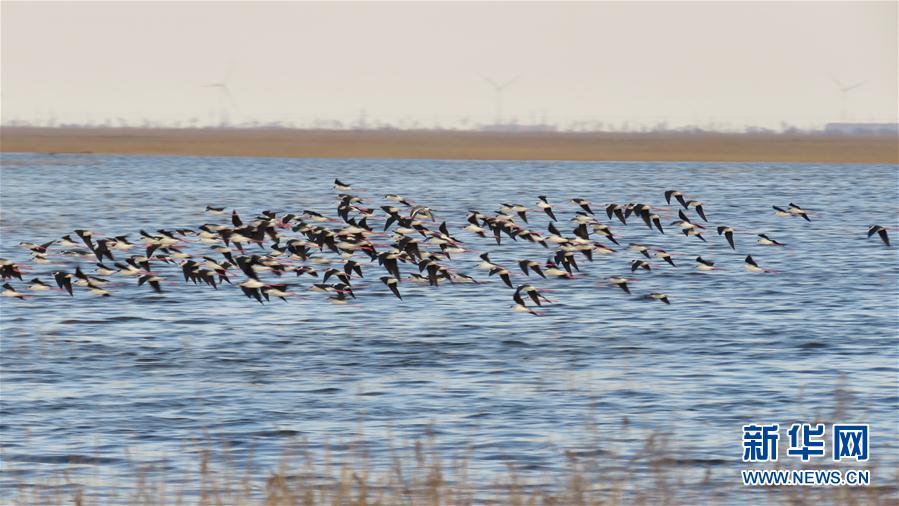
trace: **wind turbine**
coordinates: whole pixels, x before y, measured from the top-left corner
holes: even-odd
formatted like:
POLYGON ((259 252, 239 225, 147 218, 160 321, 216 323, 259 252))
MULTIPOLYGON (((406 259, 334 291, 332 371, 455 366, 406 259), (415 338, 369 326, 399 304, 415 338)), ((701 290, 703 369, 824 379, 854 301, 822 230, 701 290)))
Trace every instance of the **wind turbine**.
POLYGON ((495 125, 502 125, 502 95, 506 88, 508 87, 518 80, 520 76, 516 76, 506 82, 500 83, 484 75, 480 76, 493 87, 495 94, 494 101, 495 99, 495 125))
POLYGON ((841 121, 847 121, 847 109, 848 93, 853 90, 865 84, 865 81, 861 81, 847 86, 831 74, 831 79, 837 87, 841 93, 841 121))
POLYGON ((225 126, 228 122, 229 118, 228 109, 236 109, 235 103, 229 89, 228 85, 230 78, 232 69, 230 64, 225 73, 224 79, 220 82, 216 82, 204 85, 201 87, 208 88, 214 88, 219 90, 218 98, 219 100, 220 124, 225 126))

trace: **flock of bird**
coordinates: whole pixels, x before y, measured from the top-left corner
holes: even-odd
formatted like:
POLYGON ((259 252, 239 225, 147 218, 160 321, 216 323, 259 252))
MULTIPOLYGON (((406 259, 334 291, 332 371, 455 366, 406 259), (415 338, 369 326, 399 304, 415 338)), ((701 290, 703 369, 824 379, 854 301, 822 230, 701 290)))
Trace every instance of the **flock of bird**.
MULTIPOLYGON (((366 199, 352 193, 353 187, 336 179, 333 186, 337 193, 336 217, 329 217, 312 210, 281 215, 267 210, 247 222, 233 209, 226 223, 206 223, 195 229, 140 231, 141 241, 132 242, 127 235, 105 237, 84 228, 45 243, 20 242, 20 246, 29 251, 31 264, 67 265, 48 274, 52 281, 34 277, 25 283, 23 275, 33 268, 0 258, 0 275, 4 281, 2 296, 24 299, 45 291, 60 290, 73 297, 79 287, 96 296, 112 296, 111 276, 136 278, 136 284, 162 294, 164 286, 175 282, 165 266, 179 266, 185 283, 203 284, 216 291, 224 285, 236 284, 245 296, 260 303, 297 295, 298 281, 282 282, 283 276, 313 277, 309 291, 326 293, 330 303, 344 304, 356 298, 356 289, 366 284, 359 282, 371 268, 383 270, 377 277, 393 295, 402 301, 401 284, 409 282, 438 286, 442 283, 485 283, 454 268, 454 256, 473 252, 466 245, 472 240, 500 244, 504 239, 541 245, 550 255, 544 262, 526 258, 516 261, 521 274, 490 259, 490 252, 480 252, 478 268, 487 271, 487 279, 496 276, 512 293, 512 311, 542 316, 534 307, 554 302, 532 283, 515 284, 512 277, 572 279, 582 270, 579 262, 593 262, 595 256, 626 250, 641 256, 630 261, 630 271, 653 271, 652 257, 677 268, 674 255, 660 248, 633 242, 623 246, 611 225, 629 226, 641 222, 651 231, 663 234, 674 232, 704 242, 709 220, 703 203, 671 189, 663 194, 668 207, 655 207, 644 203, 608 204, 597 215, 590 200, 571 198, 575 211, 570 221, 574 227, 568 235, 559 229, 558 208, 545 196, 537 196, 536 208, 503 202, 493 214, 469 210, 464 240, 450 231, 445 221, 438 224, 434 210, 395 194, 385 195, 380 210, 366 207, 366 199), (533 212, 545 214, 546 233, 534 229, 533 212), (674 199, 678 220, 663 224, 674 199), (21 292, 11 284, 14 277, 25 284, 30 294, 21 292), (81 261, 94 264, 90 274, 82 269, 81 261)), ((787 207, 773 206, 775 216, 812 221, 808 211, 791 202, 787 207)), ((604 283, 631 295, 628 277, 618 275, 606 278, 604 283)), ((731 249, 736 250, 735 229, 724 225, 714 228, 731 249)), ((876 233, 886 246, 890 246, 887 228, 874 224, 866 231, 869 238, 876 233)), ((786 245, 764 233, 757 233, 756 244, 781 248, 786 245)), ((695 269, 702 271, 720 270, 711 259, 695 257, 695 269)), ((745 270, 755 273, 770 272, 749 255, 744 259, 745 270)), ((205 214, 223 218, 229 216, 225 208, 206 205, 205 214)), ((668 294, 654 291, 641 297, 671 304, 668 294)))

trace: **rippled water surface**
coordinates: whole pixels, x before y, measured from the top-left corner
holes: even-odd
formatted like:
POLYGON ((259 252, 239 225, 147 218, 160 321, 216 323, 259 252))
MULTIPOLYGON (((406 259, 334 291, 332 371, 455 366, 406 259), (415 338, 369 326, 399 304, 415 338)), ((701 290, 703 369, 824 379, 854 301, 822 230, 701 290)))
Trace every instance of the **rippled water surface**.
MULTIPOLYGON (((305 438, 313 449, 345 439, 364 440, 376 464, 389 440, 411 440, 433 430, 440 448, 449 452, 469 447, 470 465, 478 477, 506 472, 509 463, 538 482, 545 472, 563 467, 565 449, 629 457, 640 454, 650 433, 667 434, 670 455, 686 472, 711 473, 707 487, 728 493, 739 490, 741 424, 752 422, 841 421, 871 423, 874 479, 887 486, 897 466, 897 346, 899 274, 896 251, 864 235, 870 223, 897 227, 897 166, 847 165, 313 160, 169 157, 43 156, 22 154, 2 157, 2 257, 28 263, 19 241, 45 242, 82 227, 107 236, 164 228, 194 227, 228 218, 203 215, 206 203, 236 208, 246 220, 265 209, 289 213, 311 208, 334 216, 333 178, 349 181, 377 209, 385 193, 398 193, 432 208, 471 252, 457 255, 451 265, 488 283, 480 285, 399 285, 405 299, 399 302, 377 279, 384 271, 364 261, 365 279, 356 281, 358 299, 344 306, 329 304, 325 295, 307 291, 311 278, 285 277, 301 296, 260 306, 229 285, 217 291, 184 283, 178 267, 160 265, 165 293, 157 296, 131 278, 115 277, 110 298, 44 292, 26 301, 2 300, 2 484, 38 484, 65 469, 93 477, 131 476, 136 463, 155 463, 172 472, 195 466, 198 441, 215 441, 255 457, 252 473, 263 476, 275 467, 288 440, 305 438), (563 232, 570 235, 573 197, 589 198, 624 246, 615 254, 582 261, 575 280, 530 279, 556 301, 539 317, 511 312, 511 290, 476 267, 484 251, 524 282, 514 262, 525 257, 544 262, 549 249, 505 237, 502 246, 464 231, 466 209, 494 212, 501 202, 535 205, 537 194, 554 201, 563 232), (644 202, 661 206, 667 224, 676 218, 677 206, 667 206, 662 193, 671 187, 703 201, 710 221, 706 243, 674 233, 652 233, 637 219, 627 227, 607 221, 600 210, 605 202, 644 202), (630 274, 628 242, 648 243, 675 253, 676 269, 653 259, 654 271, 630 274), (771 206, 792 202, 810 210, 813 222, 774 217, 771 206), (603 283, 610 275, 632 276, 632 297, 603 283), (712 230, 721 223, 737 229, 737 252, 712 230), (776 273, 752 274, 742 268, 746 253, 776 273), (715 261, 722 271, 697 273, 693 259, 698 254, 715 261), (788 244, 784 249, 755 245, 759 231, 788 244), (669 294, 671 306, 640 298, 658 290, 669 294)), ((32 265, 28 276, 51 282, 54 265, 32 265)), ((547 217, 531 211, 529 227, 545 233, 547 217)), ((72 268, 76 259, 52 256, 72 268)))

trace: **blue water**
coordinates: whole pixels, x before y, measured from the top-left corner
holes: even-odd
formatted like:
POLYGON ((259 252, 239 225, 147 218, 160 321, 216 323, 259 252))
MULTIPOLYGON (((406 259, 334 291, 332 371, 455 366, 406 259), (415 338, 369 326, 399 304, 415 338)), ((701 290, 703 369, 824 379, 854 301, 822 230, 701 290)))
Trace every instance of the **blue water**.
MULTIPOLYGON (((605 464, 623 466, 642 455, 649 434, 666 435, 666 454, 688 478, 707 477, 702 486, 718 498, 746 492, 739 483, 741 424, 756 422, 860 422, 871 424, 874 484, 894 487, 899 458, 897 379, 899 312, 899 267, 896 250, 865 234, 868 225, 899 226, 897 166, 865 165, 316 160, 176 157, 51 156, 4 154, 1 176, 0 256, 31 266, 26 279, 73 267, 79 259, 51 256, 67 265, 31 265, 20 241, 46 242, 83 227, 107 236, 176 228, 229 220, 203 214, 206 203, 237 209, 246 221, 265 208, 283 213, 312 209, 335 216, 334 177, 353 183, 370 207, 388 204, 381 196, 395 192, 431 207, 470 251, 453 257, 452 266, 489 284, 430 286, 403 282, 400 302, 377 280, 385 271, 363 260, 365 279, 354 282, 358 299, 342 307, 327 303, 327 295, 307 291, 312 278, 285 276, 300 296, 260 306, 231 285, 219 290, 184 284, 178 267, 159 264, 165 293, 156 295, 133 279, 113 275, 112 297, 100 298, 76 287, 75 297, 45 291, 28 300, 2 299, 2 495, 16 486, 41 485, 68 469, 74 483, 90 483, 93 494, 134 474, 135 465, 153 463, 171 475, 197 467, 196 448, 225 443, 240 457, 253 453, 252 475, 262 478, 275 469, 289 441, 305 439, 314 453, 340 440, 363 441, 375 465, 390 465, 384 447, 434 433, 440 452, 468 452, 473 475, 487 485, 512 464, 522 476, 538 484, 566 465, 564 451, 600 453, 605 464), (535 204, 537 194, 550 197, 564 233, 571 237, 572 197, 590 198, 600 220, 611 225, 622 245, 615 254, 582 261, 575 280, 529 278, 555 301, 541 317, 511 312, 511 290, 477 267, 481 251, 511 270, 517 284, 525 280, 514 262, 525 257, 543 262, 551 251, 524 241, 482 239, 462 229, 468 208, 492 214, 502 202, 535 204), (710 221, 706 243, 678 234, 671 225, 662 236, 633 217, 625 228, 600 211, 606 202, 646 202, 666 210, 665 225, 675 218, 678 206, 664 204, 667 188, 703 201, 710 221), (629 273, 630 260, 643 257, 625 248, 629 241, 653 245, 675 253, 676 269, 654 258, 654 271, 629 273), (809 209, 813 222, 773 216, 771 206, 792 202, 809 209), (631 276, 633 297, 603 282, 611 274, 631 276), (737 229, 735 252, 713 228, 723 223, 737 229), (742 268, 747 253, 775 273, 753 274, 742 268), (755 245, 755 234, 763 232, 788 245, 782 249, 755 245), (693 258, 701 254, 724 270, 698 273, 693 258), (640 298, 656 290, 669 294, 671 306, 640 298)), ((529 228, 546 233, 547 216, 531 211, 529 228)))

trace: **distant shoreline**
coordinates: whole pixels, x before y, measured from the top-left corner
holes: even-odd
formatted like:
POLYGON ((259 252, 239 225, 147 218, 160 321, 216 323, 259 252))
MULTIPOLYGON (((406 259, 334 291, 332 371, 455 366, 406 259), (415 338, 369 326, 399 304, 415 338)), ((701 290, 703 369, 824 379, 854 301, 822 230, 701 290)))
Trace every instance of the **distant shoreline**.
POLYGON ((467 131, 368 131, 265 129, 190 129, 1 127, 0 132, 0 152, 68 153, 324 158, 507 160, 637 161, 774 162, 899 164, 899 139, 895 136, 849 136, 810 134, 641 133, 593 133, 537 132, 507 133, 467 131))

